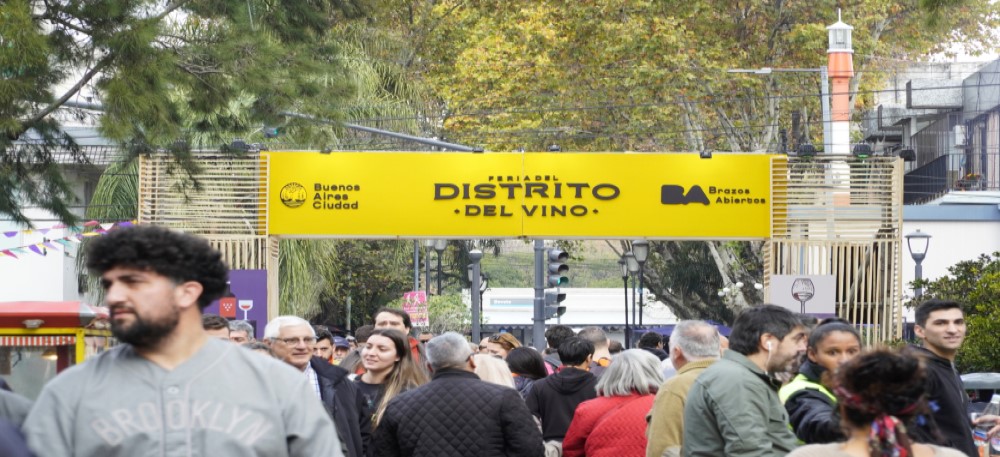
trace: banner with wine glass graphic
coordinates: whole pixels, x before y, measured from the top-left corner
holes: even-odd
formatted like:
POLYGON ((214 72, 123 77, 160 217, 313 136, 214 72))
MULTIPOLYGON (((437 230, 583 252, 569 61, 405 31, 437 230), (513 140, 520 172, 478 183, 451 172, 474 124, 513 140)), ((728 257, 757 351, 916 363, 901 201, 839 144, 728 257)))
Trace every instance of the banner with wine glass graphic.
POLYGON ((835 304, 836 300, 836 279, 834 275, 775 275, 771 277, 769 302, 786 308, 796 313, 808 314, 821 318, 836 316, 835 304))
POLYGON ((229 289, 219 300, 213 301, 203 312, 207 314, 216 314, 231 320, 248 320, 255 329, 255 337, 260 340, 263 336, 263 331, 267 321, 267 270, 229 270, 229 289))

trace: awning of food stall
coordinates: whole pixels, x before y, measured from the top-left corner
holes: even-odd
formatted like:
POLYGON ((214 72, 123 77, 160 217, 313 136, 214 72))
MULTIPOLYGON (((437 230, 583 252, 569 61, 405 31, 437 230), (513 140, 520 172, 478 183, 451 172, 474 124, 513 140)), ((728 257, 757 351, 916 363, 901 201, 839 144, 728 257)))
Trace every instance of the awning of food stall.
POLYGON ((78 328, 87 327, 96 319, 105 319, 109 316, 106 308, 93 306, 80 301, 17 301, 15 302, 0 302, 0 328, 26 328, 25 320, 42 320, 38 328, 78 328))
POLYGON ((0 347, 9 347, 13 346, 28 347, 40 347, 57 346, 74 345, 77 338, 73 335, 46 335, 44 336, 0 336, 0 347))

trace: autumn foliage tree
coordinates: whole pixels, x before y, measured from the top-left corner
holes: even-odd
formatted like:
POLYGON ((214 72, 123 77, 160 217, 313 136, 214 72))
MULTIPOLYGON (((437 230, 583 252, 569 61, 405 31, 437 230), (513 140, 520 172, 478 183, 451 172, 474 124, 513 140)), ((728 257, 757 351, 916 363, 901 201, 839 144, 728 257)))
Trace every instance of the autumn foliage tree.
MULTIPOLYGON (((840 8, 844 22, 853 26, 855 76, 851 90, 856 117, 874 102, 870 95, 880 83, 908 62, 945 49, 947 42, 960 40, 971 52, 993 50, 1000 17, 990 0, 818 1, 813 2, 702 0, 680 2, 595 0, 587 1, 508 2, 489 0, 406 1, 416 13, 410 26, 419 58, 412 63, 443 103, 440 135, 459 142, 475 143, 493 151, 543 151, 555 143, 564 151, 621 151, 654 152, 691 151, 776 152, 793 143, 792 112, 800 114, 803 141, 819 145, 822 132, 818 74, 733 75, 727 69, 750 68, 816 68, 826 64, 827 26, 837 21, 840 8)), ((677 242, 654 243, 646 279, 652 294, 680 316, 713 317, 724 320, 742 307, 762 299, 752 284, 762 278, 761 242, 709 242, 689 244, 677 242), (712 291, 741 282, 746 286, 736 297, 722 299, 712 291), (685 275, 683 267, 704 275, 685 275)))

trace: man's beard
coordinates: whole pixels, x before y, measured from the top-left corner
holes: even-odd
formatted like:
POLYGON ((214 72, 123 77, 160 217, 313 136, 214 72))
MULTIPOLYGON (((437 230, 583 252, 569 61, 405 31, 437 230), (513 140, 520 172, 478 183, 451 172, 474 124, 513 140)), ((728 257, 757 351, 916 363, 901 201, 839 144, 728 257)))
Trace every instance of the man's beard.
POLYGON ((128 327, 124 327, 116 321, 112 320, 111 330, 113 335, 121 341, 129 344, 135 347, 144 348, 153 347, 159 343, 176 328, 179 322, 179 314, 175 309, 173 312, 157 321, 148 321, 144 320, 136 314, 133 314, 135 318, 133 322, 128 327))

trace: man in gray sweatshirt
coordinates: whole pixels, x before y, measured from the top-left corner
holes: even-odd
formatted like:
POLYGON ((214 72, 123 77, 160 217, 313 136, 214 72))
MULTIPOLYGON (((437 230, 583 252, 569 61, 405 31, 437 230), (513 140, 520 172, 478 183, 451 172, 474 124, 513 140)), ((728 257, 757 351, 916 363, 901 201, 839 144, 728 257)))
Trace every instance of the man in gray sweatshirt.
POLYGON ((314 395, 308 379, 282 362, 206 335, 201 322, 201 311, 224 293, 228 272, 220 254, 203 239, 152 225, 117 229, 90 242, 87 260, 88 268, 101 276, 114 334, 122 344, 60 374, 45 386, 23 426, 30 448, 38 456, 262 456, 343 456, 333 424, 314 395))

